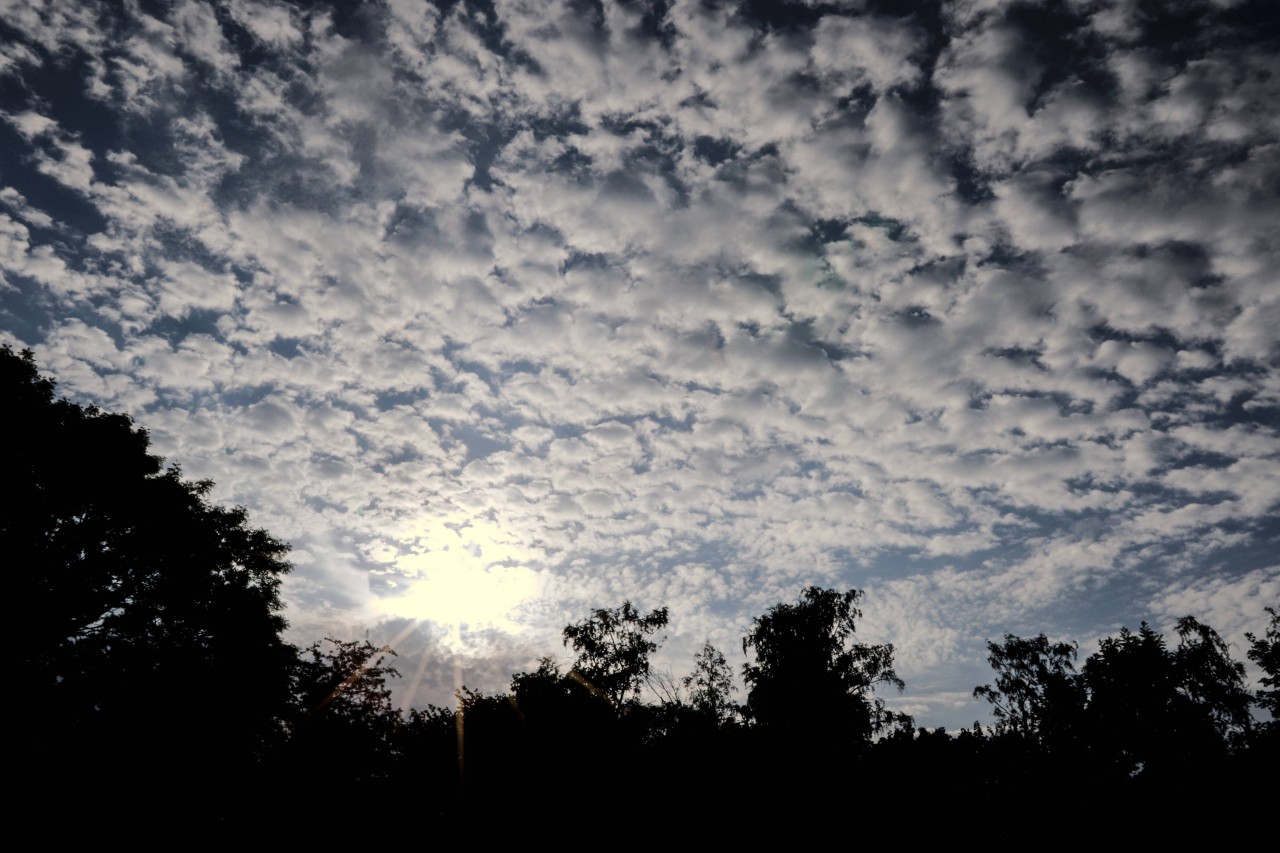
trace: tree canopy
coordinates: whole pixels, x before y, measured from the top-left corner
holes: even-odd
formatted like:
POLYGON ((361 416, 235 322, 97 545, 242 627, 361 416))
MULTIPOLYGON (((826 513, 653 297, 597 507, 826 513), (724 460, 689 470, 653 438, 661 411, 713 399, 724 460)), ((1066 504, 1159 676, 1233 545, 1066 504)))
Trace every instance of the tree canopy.
POLYGON ((999 734, 1010 734, 1027 739, 1040 746, 1056 746, 1067 738, 1084 703, 1083 685, 1073 666, 1078 647, 1073 643, 1052 643, 1043 632, 1030 640, 1006 633, 1003 643, 988 642, 989 661, 997 676, 995 684, 974 688, 974 696, 986 699, 992 706, 992 712, 997 721, 995 731, 999 734))
POLYGON ((904 686, 893 670, 893 645, 869 645, 852 642, 861 612, 856 605, 862 594, 859 590, 840 591, 812 586, 804 590, 795 604, 777 604, 755 620, 752 630, 743 640, 743 651, 754 650, 755 661, 744 665, 743 672, 748 689, 748 710, 761 725, 824 729, 849 733, 857 741, 867 741, 890 720, 881 701, 873 692, 880 685, 904 686))
POLYGON ((367 641, 344 641, 329 637, 304 649, 292 669, 293 704, 287 719, 288 742, 281 758, 286 761, 293 785, 305 786, 311 779, 327 774, 337 775, 350 783, 369 783, 383 781, 392 770, 396 758, 395 738, 403 718, 393 703, 389 680, 401 675, 387 660, 396 653, 388 647, 378 647, 367 641))
POLYGON ((651 672, 650 658, 660 644, 652 638, 668 623, 668 609, 664 607, 642 616, 628 600, 618 609, 596 609, 590 618, 564 627, 563 641, 578 653, 572 670, 592 689, 608 700, 616 709, 630 699, 637 698, 651 672))
POLYGON ((279 591, 288 546, 249 524, 244 508, 223 508, 208 501, 212 483, 186 481, 179 470, 149 452, 149 436, 127 417, 57 399, 53 382, 40 376, 31 353, 16 354, 7 346, 0 350, 0 393, 6 401, 11 445, 0 464, 6 507, 0 518, 0 549, 12 566, 26 634, 16 667, 29 699, 22 708, 31 737, 21 757, 36 773, 62 775, 77 766, 146 767, 152 772, 197 764, 227 767, 252 762, 280 732, 279 711, 287 701, 293 649, 280 638, 285 625, 279 591))
POLYGON ((1144 622, 1136 632, 1123 628, 1117 636, 1104 638, 1098 649, 1083 665, 1083 678, 1089 694, 1085 718, 1092 750, 1099 764, 1122 776, 1133 774, 1172 777, 1177 769, 1220 759, 1237 743, 1243 743, 1250 727, 1249 706, 1252 698, 1244 686, 1244 667, 1230 658, 1225 642, 1212 629, 1189 616, 1177 622, 1178 646, 1170 651, 1163 635, 1144 622))
POLYGON ((693 672, 682 679, 682 684, 689 692, 689 704, 718 725, 733 719, 739 710, 732 700, 732 694, 736 691, 731 670, 723 653, 708 640, 695 656, 695 666, 693 672))
POLYGON ((1251 645, 1247 655, 1265 674, 1259 679, 1264 688, 1257 692, 1257 703, 1272 715, 1273 728, 1280 719, 1280 612, 1274 607, 1265 608, 1270 618, 1265 634, 1260 638, 1252 633, 1245 634, 1251 645))

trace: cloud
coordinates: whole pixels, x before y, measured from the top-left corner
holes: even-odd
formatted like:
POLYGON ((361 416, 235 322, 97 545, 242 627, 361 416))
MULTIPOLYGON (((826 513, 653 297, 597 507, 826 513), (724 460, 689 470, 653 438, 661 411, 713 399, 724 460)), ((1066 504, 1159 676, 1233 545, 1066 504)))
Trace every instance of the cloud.
POLYGON ((0 192, 4 338, 29 342, 68 395, 135 413, 164 453, 299 547, 288 593, 295 631, 371 625, 395 637, 415 604, 425 626, 406 641, 440 661, 422 666, 417 697, 455 686, 454 664, 495 677, 553 650, 562 624, 627 598, 676 608, 670 665, 711 636, 729 648, 755 615, 809 583, 868 587, 868 632, 896 644, 922 716, 975 714, 956 699, 982 680, 983 641, 1009 630, 1062 632, 1099 623, 1085 612, 1107 590, 1140 615, 1198 601, 1236 625, 1225 602, 1267 566, 1221 556, 1255 546, 1275 508, 1276 313, 1274 60, 1216 8, 1205 6, 1203 35, 1178 49, 1154 40, 1138 10, 1122 4, 1041 10, 996 3, 951 4, 945 24, 826 7, 808 23, 768 28, 733 8, 679 1, 655 18, 629 5, 494 3, 491 15, 393 1, 337 10, 244 0, 214 6, 192 0, 150 14, 130 6, 48 3, 2 13, 15 36, 0 67, 17 85, 0 128, 15 149, 0 192), (514 606, 465 643, 440 621, 460 577, 481 589, 520 588, 514 606), (42 68, 76 60, 76 92, 46 85, 42 68), (444 556, 473 561, 451 575, 444 556))

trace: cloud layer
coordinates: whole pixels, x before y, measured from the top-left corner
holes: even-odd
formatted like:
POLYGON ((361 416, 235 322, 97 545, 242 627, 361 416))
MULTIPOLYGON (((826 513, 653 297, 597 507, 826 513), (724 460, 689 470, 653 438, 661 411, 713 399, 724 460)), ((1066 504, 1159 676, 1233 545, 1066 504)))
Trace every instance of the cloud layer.
POLYGON ((160 450, 295 547, 289 614, 299 638, 369 626, 423 652, 409 700, 444 702, 458 677, 485 688, 558 646, 558 627, 625 598, 672 609, 671 665, 681 672, 705 636, 732 649, 752 616, 810 583, 867 588, 867 637, 896 644, 911 707, 923 722, 972 720, 986 637, 1043 631, 1084 641, 1146 617, 1163 626, 1190 611, 1236 639, 1278 598, 1280 222, 1280 59, 1258 36, 1266 3, 1184 1, 1158 14, 1138 1, 775 4, 592 2, 290 4, 183 0, 162 7, 38 1, 1 10, 0 320, 6 340, 31 347, 65 394, 136 415, 160 450))

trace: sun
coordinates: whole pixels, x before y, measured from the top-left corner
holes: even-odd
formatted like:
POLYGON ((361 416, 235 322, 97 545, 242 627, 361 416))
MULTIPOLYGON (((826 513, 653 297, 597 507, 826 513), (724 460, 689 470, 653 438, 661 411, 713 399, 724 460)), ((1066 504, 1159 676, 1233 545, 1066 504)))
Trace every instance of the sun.
POLYGON ((515 634, 524 627, 511 619, 512 611, 525 601, 539 596, 543 589, 543 574, 527 566, 529 554, 518 538, 484 517, 466 518, 420 518, 397 538, 405 546, 386 548, 379 557, 392 568, 396 576, 392 592, 378 597, 375 605, 385 615, 431 622, 450 629, 450 641, 462 644, 464 633, 493 628, 515 634))

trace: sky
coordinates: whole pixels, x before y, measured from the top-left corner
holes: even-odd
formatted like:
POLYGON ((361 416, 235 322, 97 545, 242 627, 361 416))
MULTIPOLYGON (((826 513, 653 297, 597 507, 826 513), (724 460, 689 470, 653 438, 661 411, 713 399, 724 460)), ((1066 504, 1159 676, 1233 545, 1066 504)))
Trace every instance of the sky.
POLYGON ((1275 9, 1265 0, 1122 0, 727 3, 704 0, 481 0, 342 3, 0 1, 0 341, 28 348, 69 399, 132 414, 160 454, 294 548, 284 591, 292 641, 364 638, 396 647, 400 703, 448 705, 457 685, 494 692, 546 654, 568 662, 559 631, 599 607, 671 608, 658 667, 679 678, 708 639, 739 669, 751 619, 810 585, 865 590, 858 639, 891 644, 906 691, 884 697, 923 725, 963 726, 990 717, 971 689, 991 679, 985 643, 1010 633, 1080 641, 1082 659, 1102 637, 1146 620, 1162 631, 1188 613, 1217 628, 1240 659, 1280 597, 1280 62, 1275 9))

